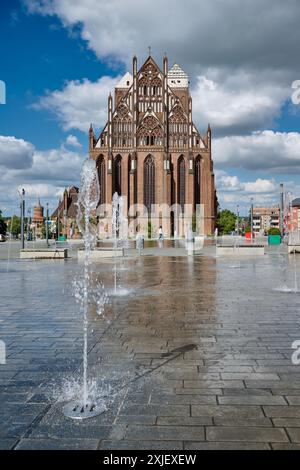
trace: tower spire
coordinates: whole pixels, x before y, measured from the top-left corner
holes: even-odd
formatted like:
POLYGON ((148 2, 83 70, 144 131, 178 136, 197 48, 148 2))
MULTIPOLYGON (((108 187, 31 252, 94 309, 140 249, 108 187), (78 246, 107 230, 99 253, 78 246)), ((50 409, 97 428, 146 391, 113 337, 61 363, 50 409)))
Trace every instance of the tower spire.
POLYGON ((211 127, 209 122, 207 130, 207 137, 206 135, 207 144, 210 151, 211 148, 211 127))
POLYGON ((90 124, 89 133, 89 150, 92 150, 94 147, 94 132, 92 123, 90 124))

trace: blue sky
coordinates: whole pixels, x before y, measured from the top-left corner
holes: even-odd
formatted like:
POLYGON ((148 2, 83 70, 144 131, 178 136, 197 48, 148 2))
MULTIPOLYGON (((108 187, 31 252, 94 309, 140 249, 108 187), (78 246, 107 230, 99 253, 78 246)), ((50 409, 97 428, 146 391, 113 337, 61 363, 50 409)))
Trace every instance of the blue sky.
POLYGON ((234 209, 238 203, 242 212, 247 213, 251 196, 257 205, 278 204, 278 188, 280 180, 285 182, 286 190, 296 196, 300 196, 300 155, 299 106, 291 102, 291 82, 300 79, 298 60, 300 8, 296 0, 287 0, 284 7, 279 0, 243 0, 243 10, 237 0, 233 0, 226 6, 219 0, 201 2, 189 0, 186 7, 178 0, 153 1, 151 5, 145 0, 85 0, 13 0, 0 3, 0 79, 5 81, 7 89, 6 105, 0 105, 0 208, 8 214, 16 210, 18 203, 18 186, 26 187, 29 204, 33 204, 38 195, 53 208, 63 188, 78 183, 81 164, 87 152, 87 129, 91 121, 98 131, 105 122, 107 96, 119 76, 131 67, 131 57, 137 53, 140 66, 146 57, 147 47, 151 44, 155 59, 161 64, 163 53, 167 51, 170 63, 178 62, 190 76, 193 101, 194 120, 200 131, 204 132, 209 121, 213 130, 213 154, 220 206, 234 209), (160 15, 153 17, 155 7, 160 8, 160 15))
MULTIPOLYGON (((7 89, 7 105, 0 108, 0 130, 5 135, 11 135, 28 140, 41 149, 58 146, 65 140, 65 134, 58 125, 56 120, 47 112, 42 110, 38 112, 30 108, 46 90, 61 89, 67 80, 88 78, 93 81, 102 75, 111 74, 112 72, 104 61, 98 60, 93 51, 88 50, 84 41, 75 33, 71 36, 69 32, 61 26, 60 19, 30 15, 19 0, 11 0, 1 5, 0 28, 0 39, 2 46, 0 50, 1 79, 5 81, 7 89)), ((79 132, 78 136, 85 143, 84 136, 79 132)))

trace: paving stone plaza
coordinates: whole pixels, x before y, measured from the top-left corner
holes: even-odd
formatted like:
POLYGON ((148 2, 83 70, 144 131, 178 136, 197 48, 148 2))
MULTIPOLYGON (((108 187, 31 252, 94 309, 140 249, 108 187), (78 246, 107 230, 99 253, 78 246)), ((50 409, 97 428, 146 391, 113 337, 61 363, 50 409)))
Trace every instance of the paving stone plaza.
MULTIPOLYGON (((275 290, 283 286, 293 286, 300 267, 300 258, 270 250, 263 258, 215 258, 214 246, 206 246, 199 256, 187 256, 178 249, 145 250, 140 258, 135 254, 118 262, 118 296, 110 295, 103 315, 98 315, 92 305, 89 312, 88 357, 88 377, 108 409, 102 415, 80 422, 64 417, 62 407, 80 385, 82 361, 82 317, 74 297, 73 280, 79 277, 83 267, 77 262, 76 252, 69 260, 21 261, 13 250, 9 266, 7 262, 7 247, 1 246, 0 274, 1 296, 0 339, 6 343, 6 364, 0 365, 1 419, 0 449, 11 449, 296 449, 300 448, 300 366, 292 363, 292 343, 300 338, 300 293, 275 290)), ((93 283, 96 290, 102 279, 105 292, 113 292, 113 262, 108 260, 93 265, 93 283)))

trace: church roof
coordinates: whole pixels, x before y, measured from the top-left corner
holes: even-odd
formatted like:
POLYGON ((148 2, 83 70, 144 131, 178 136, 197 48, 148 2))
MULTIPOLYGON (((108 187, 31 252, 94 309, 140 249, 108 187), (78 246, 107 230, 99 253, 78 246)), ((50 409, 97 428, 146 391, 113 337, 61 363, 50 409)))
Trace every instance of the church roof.
POLYGON ((66 210, 67 212, 66 214, 67 218, 76 218, 77 214, 78 206, 77 208, 78 195, 79 189, 75 186, 71 186, 73 187, 68 188, 67 193, 68 193, 66 198, 59 201, 58 207, 56 208, 51 217, 52 218, 58 217, 63 215, 63 211, 66 210), (65 208, 65 204, 67 205, 65 208))
POLYGON ((181 78, 188 78, 188 76, 180 66, 176 63, 174 63, 174 64, 168 72, 168 78, 176 78, 174 79, 181 78))
POLYGON ((297 198, 293 200, 291 204, 292 204, 293 207, 299 207, 300 205, 300 198, 297 198))
POLYGON ((188 76, 180 66, 179 66, 176 62, 168 72, 168 85, 172 88, 183 88, 188 87, 189 83, 189 79, 188 76))
MULTIPOLYGON (((187 116, 187 99, 183 100, 183 96, 189 98, 189 78, 186 72, 176 63, 167 71, 167 92, 170 97, 170 117, 175 106, 179 106, 184 110, 185 119, 187 116)), ((126 114, 129 120, 133 118, 132 99, 131 94, 133 87, 133 76, 127 71, 115 87, 116 90, 122 90, 122 93, 114 95, 117 97, 114 104, 114 108, 112 114, 112 119, 116 121, 126 114)), ((152 84, 152 80, 156 80, 156 84, 163 83, 163 72, 150 54, 141 67, 136 70, 138 86, 146 86, 152 84)), ((104 148, 108 146, 108 141, 106 137, 108 130, 108 120, 94 144, 94 149, 104 148)), ((200 134, 194 123, 192 132, 198 135, 201 148, 206 148, 207 145, 200 134)), ((147 110, 147 106, 150 102, 144 101, 141 106, 142 110, 140 108, 138 114, 143 119, 147 110)), ((161 116, 156 116, 161 123, 161 116)), ((136 62, 133 69, 137 68, 136 62)))
POLYGON ((120 80, 117 84, 115 88, 130 88, 133 83, 133 76, 128 72, 126 72, 126 73, 120 80))

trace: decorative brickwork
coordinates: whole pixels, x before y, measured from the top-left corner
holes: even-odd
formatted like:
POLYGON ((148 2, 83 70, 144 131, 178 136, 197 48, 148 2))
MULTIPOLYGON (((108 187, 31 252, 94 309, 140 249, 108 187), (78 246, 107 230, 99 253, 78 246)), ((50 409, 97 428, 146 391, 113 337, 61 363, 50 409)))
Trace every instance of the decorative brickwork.
MULTIPOLYGON (((174 205, 178 204, 183 208, 185 203, 192 205, 194 212, 199 204, 203 205, 204 222, 202 231, 206 234, 212 234, 215 228, 216 208, 216 196, 211 149, 211 130, 209 125, 204 137, 200 134, 192 120, 192 99, 189 92, 189 82, 186 73, 175 63, 169 72, 167 57, 163 61, 163 70, 160 69, 150 55, 141 68, 137 71, 137 58, 133 57, 133 74, 126 73, 115 89, 115 107, 111 94, 108 99, 108 121, 97 139, 91 126, 90 130, 89 147, 90 158, 96 161, 99 175, 101 203, 110 203, 114 192, 127 197, 128 208, 135 204, 144 204, 147 208, 150 203, 174 205)), ((174 235, 174 224, 170 216, 168 222, 164 221, 165 235, 174 235)), ((134 213, 129 217, 134 218, 134 213)))

